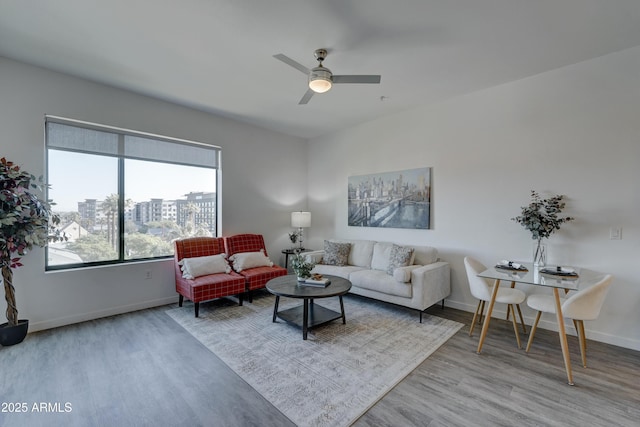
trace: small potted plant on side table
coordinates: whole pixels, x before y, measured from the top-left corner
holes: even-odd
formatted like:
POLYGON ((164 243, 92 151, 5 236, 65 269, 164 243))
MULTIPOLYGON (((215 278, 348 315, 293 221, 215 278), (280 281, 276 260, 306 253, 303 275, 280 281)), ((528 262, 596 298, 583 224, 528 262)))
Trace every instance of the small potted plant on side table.
POLYGON ((66 240, 63 234, 55 228, 60 222, 60 218, 51 212, 51 203, 40 198, 33 190, 41 192, 47 187, 43 182, 42 177, 37 178, 3 157, 0 161, 0 261, 1 271, 7 305, 6 315, 8 322, 0 325, 0 344, 6 346, 20 343, 26 336, 28 329, 28 319, 18 319, 18 312, 15 299, 15 289, 13 285, 13 270, 23 265, 20 260, 33 246, 44 247, 50 241, 66 240))
POLYGON ((296 244, 298 240, 298 235, 297 231, 295 231, 290 233, 289 232, 288 236, 293 246, 292 245, 292 249, 296 249, 295 243, 296 244))

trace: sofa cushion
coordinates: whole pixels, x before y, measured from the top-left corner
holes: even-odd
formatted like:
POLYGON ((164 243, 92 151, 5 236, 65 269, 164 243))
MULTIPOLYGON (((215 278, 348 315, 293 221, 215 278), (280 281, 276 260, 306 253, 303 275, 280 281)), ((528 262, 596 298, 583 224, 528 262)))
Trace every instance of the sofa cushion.
POLYGON ((364 270, 362 267, 352 266, 337 266, 322 264, 317 264, 312 271, 312 274, 331 275, 349 279, 350 274, 354 272, 364 270))
POLYGON ((389 262, 393 245, 392 243, 384 242, 376 242, 373 248, 373 252, 371 262, 371 268, 377 270, 383 271, 387 271, 389 267, 389 262))
POLYGON ((387 271, 388 274, 393 275, 395 268, 402 267, 410 265, 414 250, 413 248, 405 246, 401 246, 393 244, 390 253, 389 263, 387 271))
POLYGON ((414 246, 414 259, 413 264, 422 265, 426 265, 434 263, 438 261, 438 252, 436 248, 428 246, 414 246))
POLYGON ((264 266, 271 267, 274 265, 266 255, 262 249, 258 252, 243 252, 232 255, 229 259, 233 264, 233 269, 238 272, 251 268, 260 267, 264 266))
POLYGON ((372 257, 373 253, 374 246, 376 242, 369 240, 351 240, 351 249, 349 254, 348 263, 350 265, 358 266, 360 267, 371 268, 372 257))
POLYGON ((349 254, 351 247, 351 243, 345 243, 333 241, 325 240, 324 243, 324 248, 323 263, 327 265, 343 266, 347 265, 348 261, 349 254))
POLYGON ((231 269, 226 259, 226 254, 222 253, 222 254, 208 256, 184 258, 180 261, 183 278, 189 279, 193 279, 196 277, 219 273, 229 273, 231 269))
POLYGON ((412 285, 409 283, 399 282, 385 272, 377 270, 366 270, 362 270, 353 272, 349 275, 349 279, 354 287, 375 291, 386 294, 408 298, 412 298, 412 285))

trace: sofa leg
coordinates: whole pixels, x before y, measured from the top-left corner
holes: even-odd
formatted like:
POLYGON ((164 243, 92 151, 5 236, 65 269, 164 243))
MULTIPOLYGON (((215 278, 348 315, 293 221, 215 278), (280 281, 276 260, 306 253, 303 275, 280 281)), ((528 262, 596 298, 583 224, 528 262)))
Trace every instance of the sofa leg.
POLYGON ((420 323, 422 323, 422 319, 423 315, 422 317, 423 311, 420 311, 420 323))
POLYGON ((240 294, 238 295, 239 305, 240 306, 244 305, 243 304, 243 296, 244 295, 240 294))
POLYGON ((445 307, 445 301, 443 298, 441 308, 444 309, 445 307))
POLYGON ((184 298, 182 294, 179 294, 179 307, 182 307, 183 306, 183 302, 184 298))
POLYGON ((195 312, 195 316, 196 318, 199 317, 199 302, 195 302, 194 305, 195 312))

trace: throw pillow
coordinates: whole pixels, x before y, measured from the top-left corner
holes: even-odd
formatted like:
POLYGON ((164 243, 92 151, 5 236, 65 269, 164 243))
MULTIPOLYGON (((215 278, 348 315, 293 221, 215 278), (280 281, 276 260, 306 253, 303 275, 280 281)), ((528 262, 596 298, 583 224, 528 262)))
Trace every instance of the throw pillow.
POLYGON ((324 240, 324 248, 323 263, 327 265, 344 266, 348 264, 348 258, 351 247, 351 243, 343 243, 324 240))
POLYGON ((251 268, 259 267, 264 266, 273 267, 273 263, 265 254, 263 249, 258 252, 244 252, 235 254, 230 257, 229 260, 232 261, 233 269, 238 272, 251 268))
POLYGON ((183 278, 190 279, 201 276, 219 273, 229 273, 231 269, 226 259, 226 254, 222 253, 217 255, 188 258, 184 258, 180 261, 182 265, 181 269, 183 273, 183 278))
POLYGON ((401 246, 394 244, 392 248, 390 253, 389 266, 386 272, 390 275, 393 275, 394 270, 399 267, 408 266, 411 260, 413 253, 414 249, 409 247, 401 246))

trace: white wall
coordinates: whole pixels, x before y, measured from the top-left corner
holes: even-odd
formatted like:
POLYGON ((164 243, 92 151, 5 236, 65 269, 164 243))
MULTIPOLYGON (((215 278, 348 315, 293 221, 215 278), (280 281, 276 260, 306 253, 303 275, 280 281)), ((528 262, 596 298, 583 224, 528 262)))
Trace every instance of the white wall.
MULTIPOLYGON (((476 302, 469 293, 462 257, 472 255, 489 265, 501 259, 531 260, 532 242, 529 232, 510 219, 520 213, 520 207, 529 203, 530 190, 535 189, 543 195, 562 194, 567 196, 566 214, 577 217, 548 240, 549 262, 614 273, 615 280, 599 319, 585 324, 589 338, 640 350, 640 275, 638 271, 640 232, 640 48, 635 48, 437 104, 419 108, 309 141, 309 208, 313 215, 313 225, 308 234, 309 247, 322 247, 323 237, 359 238, 432 245, 439 249, 441 258, 452 263, 452 294, 446 305, 470 311, 475 310, 476 302), (347 176, 414 168, 432 166, 432 230, 422 231, 347 227, 347 176), (609 228, 622 227, 622 240, 609 240, 609 228)), ((557 330, 554 318, 545 315, 543 327, 557 330)), ((522 287, 528 294, 542 290, 522 287)), ((526 315, 531 321, 534 313, 527 309, 526 315)))
MULTIPOLYGON (((216 144, 223 148, 223 233, 256 232, 264 234, 272 258, 279 258, 279 249, 288 246, 289 212, 308 208, 313 214, 312 227, 305 232, 307 247, 321 247, 324 237, 341 236, 433 245, 439 249, 441 257, 451 263, 453 292, 446 304, 471 311, 476 305, 468 290, 462 260, 467 253, 489 264, 504 258, 527 260, 531 255, 532 242, 527 231, 511 220, 528 201, 529 190, 536 189, 544 195, 560 193, 569 196, 566 213, 578 218, 549 240, 549 262, 574 265, 615 274, 615 282, 599 319, 586 325, 589 338, 640 350, 640 280, 635 267, 640 251, 638 164, 640 160, 640 47, 459 98, 382 119, 311 141, 308 146, 301 140, 212 115, 0 58, 0 154, 38 175, 44 171, 43 127, 44 113, 216 144), (347 176, 411 168, 433 166, 433 230, 371 229, 346 226, 347 176), (610 226, 623 227, 623 240, 608 240, 610 226)), ((169 261, 44 274, 43 250, 37 250, 23 259, 26 266, 14 272, 20 318, 29 318, 33 331, 177 300, 169 261), (154 279, 144 280, 144 271, 151 269, 154 279)), ((555 328, 552 318, 544 317, 546 327, 555 328)))
MULTIPOLYGON (((222 235, 246 232, 263 233, 271 259, 281 261, 280 249, 289 245, 290 211, 306 209, 306 168, 307 148, 304 140, 280 134, 230 120, 12 61, 0 57, 0 154, 36 175, 44 174, 44 115, 49 114, 214 144, 222 147, 222 235)), ((30 318, 30 330, 33 331, 170 302, 177 301, 171 261, 157 261, 148 263, 51 273, 44 273, 44 251, 39 248, 24 258, 25 267, 16 270, 14 276, 20 318, 30 318), (152 279, 144 280, 145 270, 152 270, 152 279)), ((214 86, 205 90, 217 90, 214 86)), ((3 313, 5 305, 0 304, 3 313)))

